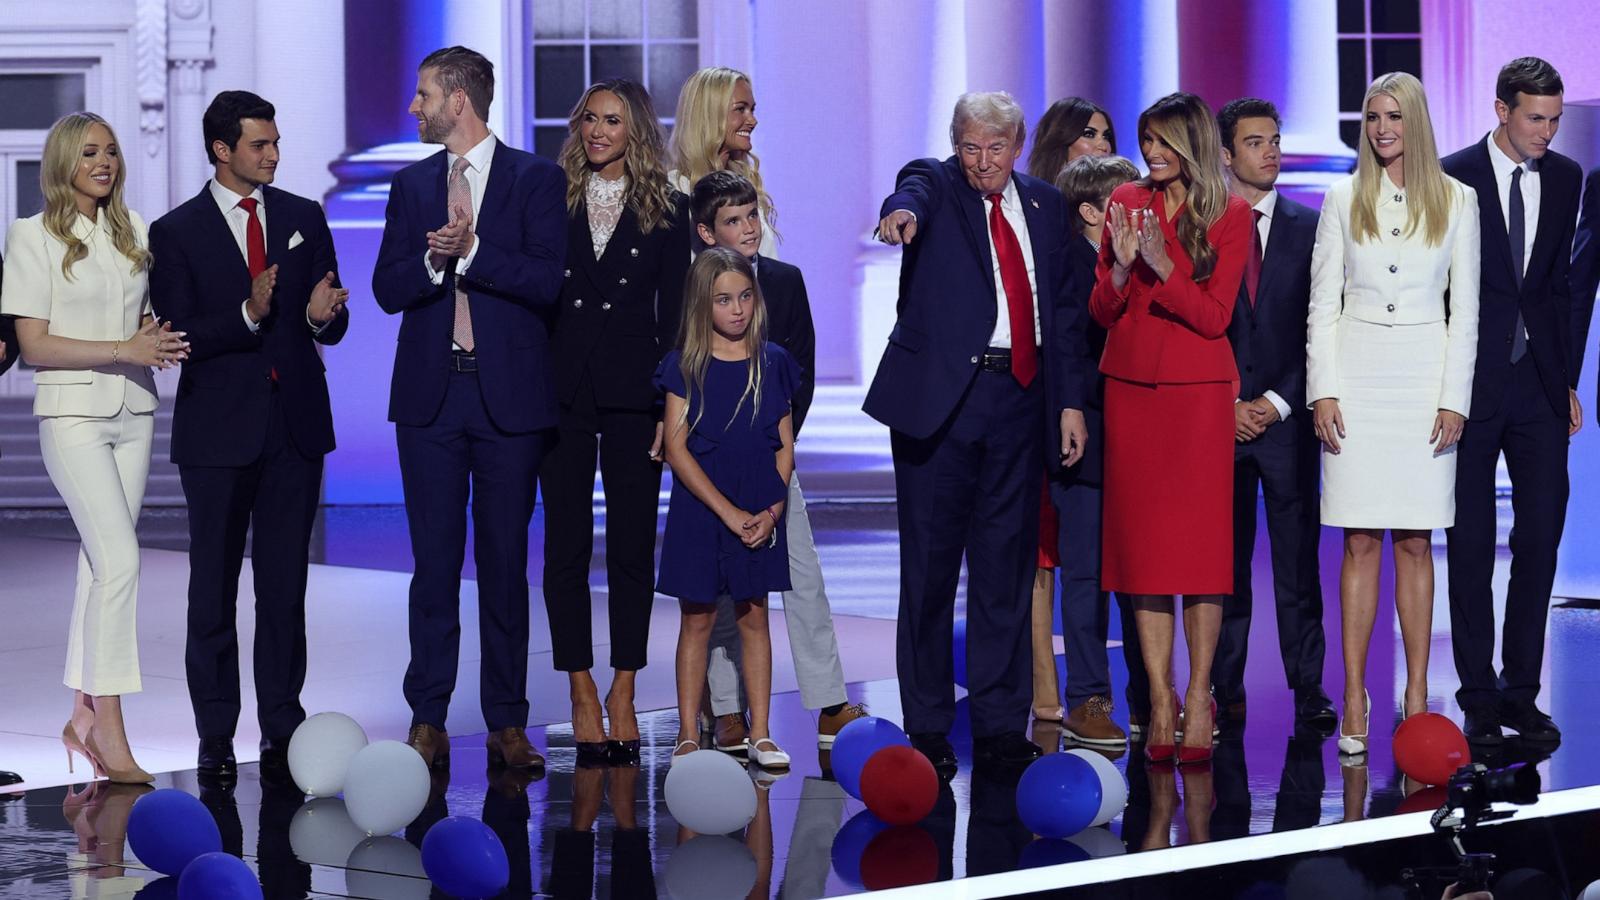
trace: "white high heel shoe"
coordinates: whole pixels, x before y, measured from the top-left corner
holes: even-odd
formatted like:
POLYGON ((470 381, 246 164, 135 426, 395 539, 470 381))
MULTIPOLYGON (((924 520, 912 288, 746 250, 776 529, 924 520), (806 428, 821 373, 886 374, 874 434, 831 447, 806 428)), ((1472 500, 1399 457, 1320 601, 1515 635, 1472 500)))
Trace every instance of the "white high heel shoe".
POLYGON ((1364 730, 1358 734, 1345 734, 1343 730, 1344 720, 1341 719, 1337 744, 1340 753, 1346 755, 1360 755, 1368 752, 1368 734, 1370 730, 1370 695, 1364 691, 1365 714, 1363 718, 1364 730))

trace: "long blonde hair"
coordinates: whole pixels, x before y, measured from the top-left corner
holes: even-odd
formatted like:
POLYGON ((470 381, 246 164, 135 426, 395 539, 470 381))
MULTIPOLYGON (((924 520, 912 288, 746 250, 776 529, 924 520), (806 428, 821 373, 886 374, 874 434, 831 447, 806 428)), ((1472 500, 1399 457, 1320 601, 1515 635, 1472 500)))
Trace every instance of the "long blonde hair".
MULTIPOLYGON (((686 278, 683 314, 679 340, 681 374, 691 393, 704 395, 704 379, 712 358, 714 289, 717 278, 731 271, 749 279, 754 302, 743 343, 747 356, 747 383, 739 401, 730 417, 729 426, 737 416, 747 397, 752 399, 751 418, 753 423, 759 411, 762 386, 765 375, 764 346, 767 324, 765 304, 751 264, 742 254, 726 248, 717 247, 704 250, 695 260, 686 278)), ((689 427, 691 431, 697 426, 704 411, 704 400, 689 427)), ((686 403, 678 425, 686 424, 690 404, 686 403)))
POLYGON ((126 164, 114 131, 105 119, 93 113, 79 112, 69 114, 56 121, 46 136, 40 170, 40 182, 44 200, 42 221, 45 231, 67 247, 62 262, 63 277, 71 281, 73 264, 88 257, 88 245, 74 234, 74 227, 79 214, 73 183, 89 130, 96 124, 103 125, 119 148, 119 160, 109 196, 100 202, 100 212, 107 217, 107 227, 114 247, 132 262, 132 272, 137 273, 149 265, 150 253, 139 244, 124 198, 126 164))
POLYGON ((775 207, 764 186, 759 170, 759 158, 752 152, 731 153, 725 163, 721 157, 728 116, 735 87, 741 82, 751 83, 747 75, 724 66, 699 69, 684 84, 679 95, 670 142, 672 164, 691 186, 711 172, 726 169, 744 177, 755 187, 765 227, 777 236, 775 207))
POLYGON ((1382 165, 1365 134, 1366 115, 1372 100, 1379 95, 1391 96, 1398 106, 1404 126, 1402 170, 1406 194, 1407 234, 1414 234, 1420 225, 1426 244, 1437 247, 1445 237, 1455 196, 1440 163, 1423 87, 1417 78, 1405 72, 1393 72, 1378 76, 1369 87, 1362 103, 1362 138, 1358 143, 1358 158, 1351 204, 1351 225, 1354 238, 1359 243, 1379 236, 1376 207, 1382 192, 1382 165))
POLYGON ((660 224, 671 228, 674 188, 668 181, 665 166, 665 139, 648 92, 632 80, 616 78, 591 85, 578 100, 569 117, 569 132, 559 155, 559 162, 567 176, 567 209, 573 214, 583 202, 590 171, 581 132, 583 113, 592 96, 599 91, 611 92, 623 104, 627 135, 623 166, 627 183, 624 205, 635 212, 642 232, 647 234, 660 224))
MULTIPOLYGON (((1141 145, 1147 131, 1162 140, 1181 160, 1180 175, 1187 183, 1187 199, 1176 224, 1177 237, 1193 265, 1192 278, 1196 281, 1207 279, 1215 267, 1216 250, 1210 243, 1207 233, 1226 211, 1229 194, 1222 164, 1220 135, 1214 116, 1203 100, 1192 93, 1176 92, 1159 99, 1140 115, 1137 128, 1141 145)), ((1148 188, 1154 184, 1147 175, 1140 183, 1148 188)))

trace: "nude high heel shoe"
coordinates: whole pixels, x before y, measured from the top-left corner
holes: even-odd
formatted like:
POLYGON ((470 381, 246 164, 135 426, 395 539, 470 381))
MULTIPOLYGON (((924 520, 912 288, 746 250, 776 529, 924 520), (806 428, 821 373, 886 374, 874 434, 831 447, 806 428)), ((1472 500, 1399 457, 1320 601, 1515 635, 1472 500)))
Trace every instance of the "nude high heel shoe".
POLYGON ((155 778, 130 759, 130 767, 121 769, 108 767, 104 762, 104 755, 99 749, 92 729, 83 742, 83 748, 95 766, 98 774, 104 775, 111 782, 119 784, 150 784, 155 778))
POLYGON ((69 773, 74 773, 73 757, 75 753, 84 757, 86 761, 90 763, 92 770, 97 777, 104 774, 100 767, 83 742, 77 735, 70 720, 63 728, 61 739, 67 754, 69 773))
POLYGON ((1370 695, 1364 691, 1365 712, 1363 719, 1364 727, 1363 731, 1357 734, 1345 734, 1343 730, 1343 721, 1341 721, 1337 745, 1341 754, 1354 756, 1368 753, 1368 734, 1370 730, 1370 695))

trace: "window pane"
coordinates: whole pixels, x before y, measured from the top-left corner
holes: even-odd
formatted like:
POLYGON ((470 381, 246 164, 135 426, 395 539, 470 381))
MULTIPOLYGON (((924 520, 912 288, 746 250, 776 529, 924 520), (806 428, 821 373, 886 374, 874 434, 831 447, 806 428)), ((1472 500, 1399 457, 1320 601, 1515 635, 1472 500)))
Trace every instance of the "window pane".
MULTIPOLYGON (((638 45, 595 45, 590 48, 590 63, 593 82, 621 76, 643 84, 643 62, 642 47, 638 45)), ((568 103, 575 102, 576 95, 568 103)))
POLYGON ((649 87, 658 115, 670 116, 674 114, 679 94, 685 81, 698 68, 698 48, 694 45, 667 45, 651 45, 649 53, 649 87))
POLYGON ((41 162, 33 160, 17 161, 15 168, 16 197, 15 218, 25 218, 30 217, 43 210, 43 198, 40 182, 41 162))
POLYGON ((1373 0, 1371 10, 1372 20, 1371 29, 1373 33, 1420 33, 1420 3, 1416 0, 1373 0))
POLYGON ((585 0, 538 0, 533 3, 534 27, 534 39, 582 38, 584 34, 585 0))
POLYGON ((60 116, 85 109, 85 77, 81 74, 13 73, 0 75, 0 95, 6 98, 4 103, 0 103, 0 129, 48 129, 60 116))
POLYGON ((557 160, 568 131, 567 126, 535 126, 534 131, 534 152, 538 155, 553 160, 557 160))
POLYGON ((696 0, 646 0, 649 24, 649 31, 652 38, 687 38, 696 37, 698 33, 696 0))
POLYGON ((1361 122, 1353 120, 1340 121, 1339 129, 1342 142, 1353 150, 1359 150, 1357 142, 1361 139, 1361 122))
POLYGON ((621 38, 638 39, 642 37, 642 28, 643 16, 641 5, 642 0, 605 0, 605 2, 595 2, 590 5, 590 38, 609 39, 621 38))
POLYGON ((1337 7, 1337 30, 1341 33, 1363 33, 1366 29, 1365 16, 1366 0, 1338 0, 1337 7))
POLYGON ((1421 52, 1420 41, 1415 39, 1374 39, 1372 46, 1372 52, 1374 76, 1387 72, 1402 71, 1421 77, 1421 52))
POLYGON ((553 118, 566 119, 586 86, 583 62, 583 48, 579 46, 534 46, 534 83, 535 93, 534 118, 553 118))
POLYGON ((1365 41, 1361 39, 1342 39, 1338 41, 1339 111, 1360 111, 1362 102, 1369 80, 1366 69, 1365 41))

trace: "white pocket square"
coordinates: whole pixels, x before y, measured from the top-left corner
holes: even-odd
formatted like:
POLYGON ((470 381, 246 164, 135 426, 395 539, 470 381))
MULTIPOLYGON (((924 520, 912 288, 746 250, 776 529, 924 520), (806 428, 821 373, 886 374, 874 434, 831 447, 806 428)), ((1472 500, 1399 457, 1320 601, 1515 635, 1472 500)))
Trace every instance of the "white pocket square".
POLYGON ((291 237, 286 248, 291 250, 303 243, 304 239, 300 232, 296 231, 291 237))

